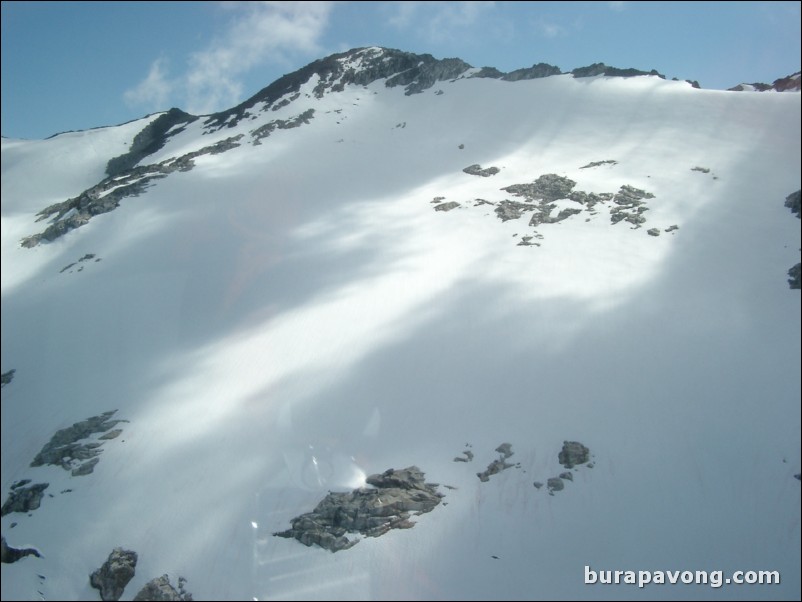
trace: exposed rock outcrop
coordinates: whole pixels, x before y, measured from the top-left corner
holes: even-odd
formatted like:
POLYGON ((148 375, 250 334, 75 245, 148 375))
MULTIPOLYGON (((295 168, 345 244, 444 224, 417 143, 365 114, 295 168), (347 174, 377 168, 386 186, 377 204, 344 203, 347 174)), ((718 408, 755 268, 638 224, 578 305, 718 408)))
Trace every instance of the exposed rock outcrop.
POLYGON ((115 601, 120 599, 126 586, 134 576, 138 557, 136 552, 117 547, 111 552, 102 566, 90 575, 90 583, 92 587, 100 591, 101 599, 105 601, 111 600, 115 601))
POLYGON ((16 369, 12 369, 0 375, 0 387, 3 387, 11 383, 15 375, 16 369))
POLYGON ((39 551, 33 548, 15 548, 8 545, 4 536, 0 540, 0 562, 9 564, 17 561, 27 556, 41 557, 39 551))
POLYGON ((445 203, 438 204, 434 208, 434 210, 440 212, 447 212, 460 206, 460 203, 453 201, 445 203))
POLYGON ((31 481, 27 479, 11 485, 11 490, 0 511, 0 516, 4 516, 13 512, 26 513, 39 508, 45 490, 49 487, 49 483, 41 483, 26 485, 31 481))
POLYGON ((577 465, 586 463, 590 458, 590 450, 578 441, 564 441, 562 450, 558 453, 558 462, 566 468, 570 469, 577 465))
POLYGON ((500 172, 499 168, 492 166, 488 168, 483 169, 480 164, 473 164, 463 169, 462 171, 468 174, 483 177, 489 177, 496 174, 500 172))
POLYGON ((800 217, 800 199, 802 195, 802 189, 792 193, 786 197, 785 203, 785 207, 789 208, 799 219, 800 217))
POLYGON ((102 452, 102 443, 81 441, 96 433, 104 433, 125 420, 113 420, 112 416, 117 412, 112 410, 76 423, 69 427, 56 432, 50 440, 35 457, 29 466, 34 467, 46 465, 53 465, 60 466, 65 470, 72 471, 73 477, 91 473, 98 460, 97 456, 102 452))
POLYGON ((423 472, 415 466, 399 470, 390 469, 381 474, 375 474, 367 477, 367 483, 374 487, 356 489, 350 492, 330 492, 313 511, 292 519, 290 529, 273 534, 280 537, 293 538, 308 546, 316 545, 334 552, 347 549, 358 543, 359 539, 349 539, 346 534, 359 533, 371 537, 378 537, 392 529, 411 528, 415 524, 409 520, 411 511, 419 514, 429 512, 441 503, 442 494, 437 491, 437 485, 425 482, 423 472))
POLYGON ((165 574, 148 582, 136 595, 133 599, 135 601, 159 601, 176 602, 189 601, 193 600, 192 595, 184 590, 186 581, 183 577, 179 577, 177 590, 171 585, 168 575, 165 574))
POLYGON ((485 471, 476 474, 482 483, 489 481, 490 476, 497 474, 506 469, 511 468, 516 465, 506 462, 513 454, 512 448, 510 443, 503 443, 494 450, 500 454, 500 457, 490 463, 485 471))

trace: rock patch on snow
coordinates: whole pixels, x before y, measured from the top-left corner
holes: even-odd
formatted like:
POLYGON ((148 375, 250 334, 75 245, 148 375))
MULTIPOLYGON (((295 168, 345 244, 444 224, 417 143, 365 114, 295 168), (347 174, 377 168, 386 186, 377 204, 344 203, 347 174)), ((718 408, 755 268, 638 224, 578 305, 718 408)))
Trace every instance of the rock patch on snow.
POLYGON ((136 552, 117 547, 113 550, 101 567, 93 572, 90 576, 90 583, 92 587, 100 591, 101 599, 105 601, 111 600, 115 601, 120 599, 126 586, 134 576, 138 557, 136 552))
POLYGON ((27 513, 40 507, 41 501, 44 495, 44 491, 49 487, 49 483, 39 483, 28 485, 30 479, 26 479, 12 484, 8 497, 0 509, 0 516, 4 516, 12 512, 27 513))
POLYGON ((361 488, 348 492, 330 492, 311 512, 303 514, 291 520, 291 528, 273 535, 280 537, 296 539, 307 546, 317 545, 333 552, 347 549, 357 544, 359 539, 348 539, 348 533, 358 533, 370 537, 378 537, 393 529, 413 528, 414 524, 410 519, 410 512, 420 514, 429 512, 441 503, 443 495, 437 491, 437 484, 425 483, 424 474, 416 465, 400 470, 390 469, 381 474, 370 475, 365 481, 374 488, 361 488))
POLYGON ((462 170, 465 173, 472 175, 483 177, 490 177, 500 172, 499 168, 492 166, 488 168, 483 169, 480 164, 474 164, 467 167, 462 170))
POLYGON ((10 564, 18 561, 25 557, 30 555, 41 558, 41 554, 35 548, 15 548, 8 545, 4 536, 0 540, 0 562, 10 564))

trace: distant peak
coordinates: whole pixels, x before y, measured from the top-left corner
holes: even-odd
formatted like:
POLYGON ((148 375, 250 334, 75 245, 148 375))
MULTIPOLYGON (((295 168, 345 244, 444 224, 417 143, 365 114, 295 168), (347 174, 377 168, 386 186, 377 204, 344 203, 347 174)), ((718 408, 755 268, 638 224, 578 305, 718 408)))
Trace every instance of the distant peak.
POLYGON ((731 91, 753 91, 762 92, 766 91, 787 92, 800 92, 802 89, 800 85, 802 72, 798 72, 782 78, 777 79, 771 84, 757 82, 753 83, 742 83, 727 90, 731 91))

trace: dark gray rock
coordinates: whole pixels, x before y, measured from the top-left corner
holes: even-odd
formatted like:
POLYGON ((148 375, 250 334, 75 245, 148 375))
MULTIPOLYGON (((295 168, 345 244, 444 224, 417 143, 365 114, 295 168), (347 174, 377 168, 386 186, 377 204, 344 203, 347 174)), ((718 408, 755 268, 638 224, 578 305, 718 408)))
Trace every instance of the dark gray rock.
POLYGON ((278 129, 291 129, 299 127, 304 124, 309 124, 311 120, 314 116, 315 110, 311 108, 294 117, 287 120, 274 120, 251 131, 251 135, 253 139, 253 145, 260 145, 262 139, 266 138, 274 131, 278 129))
POLYGON ((411 512, 422 513, 430 512, 441 502, 442 494, 438 493, 436 484, 425 483, 424 475, 419 468, 414 466, 399 470, 390 469, 381 474, 370 475, 366 482, 375 488, 362 488, 347 492, 330 492, 313 511, 292 519, 290 529, 273 534, 280 537, 293 538, 308 546, 317 545, 334 552, 350 548, 360 540, 347 538, 348 533, 359 533, 371 537, 378 537, 393 529, 414 527, 414 523, 409 520, 411 512))
POLYGON ((76 468, 71 471, 71 476, 84 476, 92 473, 95 467, 99 461, 99 458, 95 457, 81 464, 76 468))
POLYGON ((609 164, 610 165, 616 165, 618 162, 615 160, 601 160, 603 161, 591 162, 579 168, 584 169, 596 167, 609 164))
POLYGON ((112 410, 76 423, 69 427, 56 432, 50 440, 36 456, 30 465, 34 467, 46 465, 56 465, 71 471, 75 468, 78 461, 92 460, 102 452, 101 443, 93 442, 80 442, 93 434, 106 432, 125 420, 113 420, 112 416, 117 412, 112 410))
POLYGON ((3 387, 11 383, 15 375, 16 369, 12 369, 0 375, 0 387, 3 387))
POLYGON ((444 203, 434 206, 434 211, 447 212, 460 206, 460 203, 454 201, 450 202, 444 203))
POLYGON ((666 234, 667 233, 669 233, 675 231, 679 229, 679 226, 677 225, 672 225, 665 229, 666 234))
POLYGON ((12 486, 9 496, 0 509, 0 516, 4 516, 10 513, 15 512, 26 513, 39 508, 45 490, 49 487, 49 483, 39 483, 25 486, 26 482, 31 482, 25 479, 25 482, 20 482, 12 486))
POLYGON ((179 601, 189 601, 193 600, 192 595, 184 590, 186 581, 183 577, 179 577, 178 583, 179 587, 177 591, 170 583, 169 577, 165 574, 148 582, 136 595, 133 599, 135 601, 166 601, 170 602, 179 601))
POLYGON ((90 575, 90 583, 92 587, 100 591, 101 599, 105 601, 111 600, 115 601, 120 599, 126 586, 134 576, 138 557, 136 552, 117 547, 111 552, 102 566, 90 575))
POLYGON ((480 481, 485 482, 489 481, 490 476, 497 474, 506 469, 516 466, 505 461, 513 455, 511 444, 507 443, 503 443, 496 448, 496 451, 501 455, 497 459, 493 461, 488 465, 486 470, 477 474, 480 481))
POLYGON ((520 218, 525 211, 533 211, 538 207, 533 204, 507 200, 499 202, 494 211, 501 221, 506 221, 520 218))
POLYGON ((557 477, 552 477, 547 480, 547 487, 550 493, 556 491, 560 491, 564 489, 564 482, 561 478, 557 477))
POLYGON ((540 489, 545 485, 541 482, 537 481, 536 480, 533 484, 534 487, 539 490, 540 489))
POLYGON ((802 272, 802 263, 798 263, 787 271, 789 276, 788 283, 790 288, 800 290, 800 276, 802 272))
POLYGON ((585 67, 576 68, 570 72, 576 78, 599 76, 600 75, 611 77, 631 77, 649 75, 653 75, 665 80, 665 76, 654 70, 648 72, 639 70, 632 68, 625 68, 625 69, 608 66, 603 63, 595 63, 585 67))
POLYGON ((39 551, 33 548, 15 548, 8 545, 5 537, 0 537, 0 562, 10 564, 18 561, 27 556, 33 556, 41 558, 39 551))
POLYGON ((116 438, 123 432, 122 429, 114 429, 97 438, 100 440, 111 440, 116 438))
POLYGON ((521 196, 530 201, 544 200, 549 202, 561 199, 568 198, 571 192, 575 186, 576 182, 566 177, 560 176, 556 174, 546 174, 539 177, 532 184, 515 184, 501 189, 517 196, 521 196))
POLYGON ((638 228, 646 221, 643 213, 649 210, 644 200, 654 198, 653 194, 637 188, 625 184, 612 199, 616 206, 610 209, 611 223, 615 224, 621 221, 626 221, 638 228))
POLYGON ((496 174, 500 172, 499 168, 492 166, 488 168, 484 169, 478 164, 473 164, 463 169, 462 171, 470 175, 474 175, 482 177, 489 177, 496 174))
POLYGON ((455 457, 453 461, 456 462, 470 462, 473 460, 474 456, 473 452, 469 450, 466 450, 461 453, 466 457, 455 457))
POLYGON ((691 169, 691 171, 695 171, 700 172, 705 174, 710 173, 710 169, 704 167, 696 166, 691 169))
POLYGON ((563 479, 564 480, 573 481, 573 473, 567 471, 559 474, 559 478, 563 479))
POLYGON ((569 469, 573 468, 576 465, 586 463, 590 458, 590 450, 578 441, 564 441, 562 449, 558 455, 558 460, 560 464, 569 469))
POLYGON ((798 480, 802 480, 802 473, 798 473, 794 475, 794 479, 795 478, 798 480))
POLYGON ((647 234, 651 236, 656 237, 660 236, 661 232, 658 228, 652 228, 648 230, 647 229, 647 234))
POLYGON ((116 176, 133 167, 144 158, 162 148, 169 138, 182 131, 184 127, 171 129, 178 125, 183 124, 185 126, 194 121, 198 118, 176 108, 172 108, 154 120, 136 135, 127 152, 108 161, 105 173, 110 177, 116 176))
POLYGON ((799 190, 786 197, 785 203, 785 207, 787 207, 800 219, 800 198, 802 195, 802 190, 799 190))
POLYGON ((21 247, 32 248, 43 242, 51 242, 67 233, 88 223, 93 217, 112 211, 118 207, 123 198, 136 197, 143 193, 158 180, 166 177, 176 171, 188 171, 194 167, 194 158, 207 154, 216 155, 240 146, 238 141, 244 136, 240 134, 178 157, 169 159, 156 164, 132 167, 121 172, 115 176, 110 176, 73 198, 48 206, 37 214, 37 222, 50 218, 53 222, 42 232, 26 237, 21 242, 21 247))

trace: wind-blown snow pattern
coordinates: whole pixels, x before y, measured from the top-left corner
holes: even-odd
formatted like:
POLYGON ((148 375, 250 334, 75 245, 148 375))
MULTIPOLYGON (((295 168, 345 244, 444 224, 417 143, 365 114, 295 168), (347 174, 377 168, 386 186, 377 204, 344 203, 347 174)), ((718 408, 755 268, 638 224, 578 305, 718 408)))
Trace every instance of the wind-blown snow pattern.
MULTIPOLYGON (((136 551, 140 561, 122 599, 131 599, 151 578, 183 576, 196 599, 800 599, 800 336, 800 294, 787 285, 787 269, 799 262, 800 226, 783 201, 800 187, 800 95, 708 91, 653 76, 575 78, 569 74, 512 82, 469 75, 434 77, 418 94, 385 85, 386 78, 321 90, 317 73, 284 94, 229 114, 222 124, 204 117, 171 130, 163 146, 137 163, 156 166, 241 135, 225 152, 193 155, 177 168, 98 214, 77 203, 70 211, 90 217, 56 237, 27 248, 20 244, 59 216, 36 222, 39 211, 79 196, 105 179, 108 160, 126 153, 136 135, 158 117, 39 141, 2 140, 2 372, 16 371, 2 390, 2 499, 20 479, 49 483, 39 509, 2 516, 2 532, 9 545, 41 552, 2 567, 2 599, 98 599, 88 580, 116 546, 136 551), (363 486, 367 475, 417 465, 446 497, 410 529, 392 531, 336 553, 274 536, 332 492, 363 486), (611 220, 614 199, 589 207, 565 193, 545 212, 561 220, 530 227, 531 210, 503 222, 494 211, 502 200, 539 204, 501 189, 549 174, 571 179, 574 192, 619 194, 624 185, 643 191, 644 223, 611 220), (59 466, 29 466, 58 430, 112 410, 123 434, 105 442, 93 473, 74 477, 59 466), (599 570, 779 571, 780 585, 586 585, 584 567, 599 570), (593 466, 579 465, 561 492, 532 486, 564 471, 557 458, 566 439, 589 447, 593 466), (510 443, 512 466, 482 482, 476 476, 510 443), (500 169, 484 178, 462 172, 474 164, 500 169), (459 206, 435 212, 434 198, 459 206), (452 461, 468 448, 474 461, 452 461)), ((341 59, 360 69, 359 53, 341 59)))

